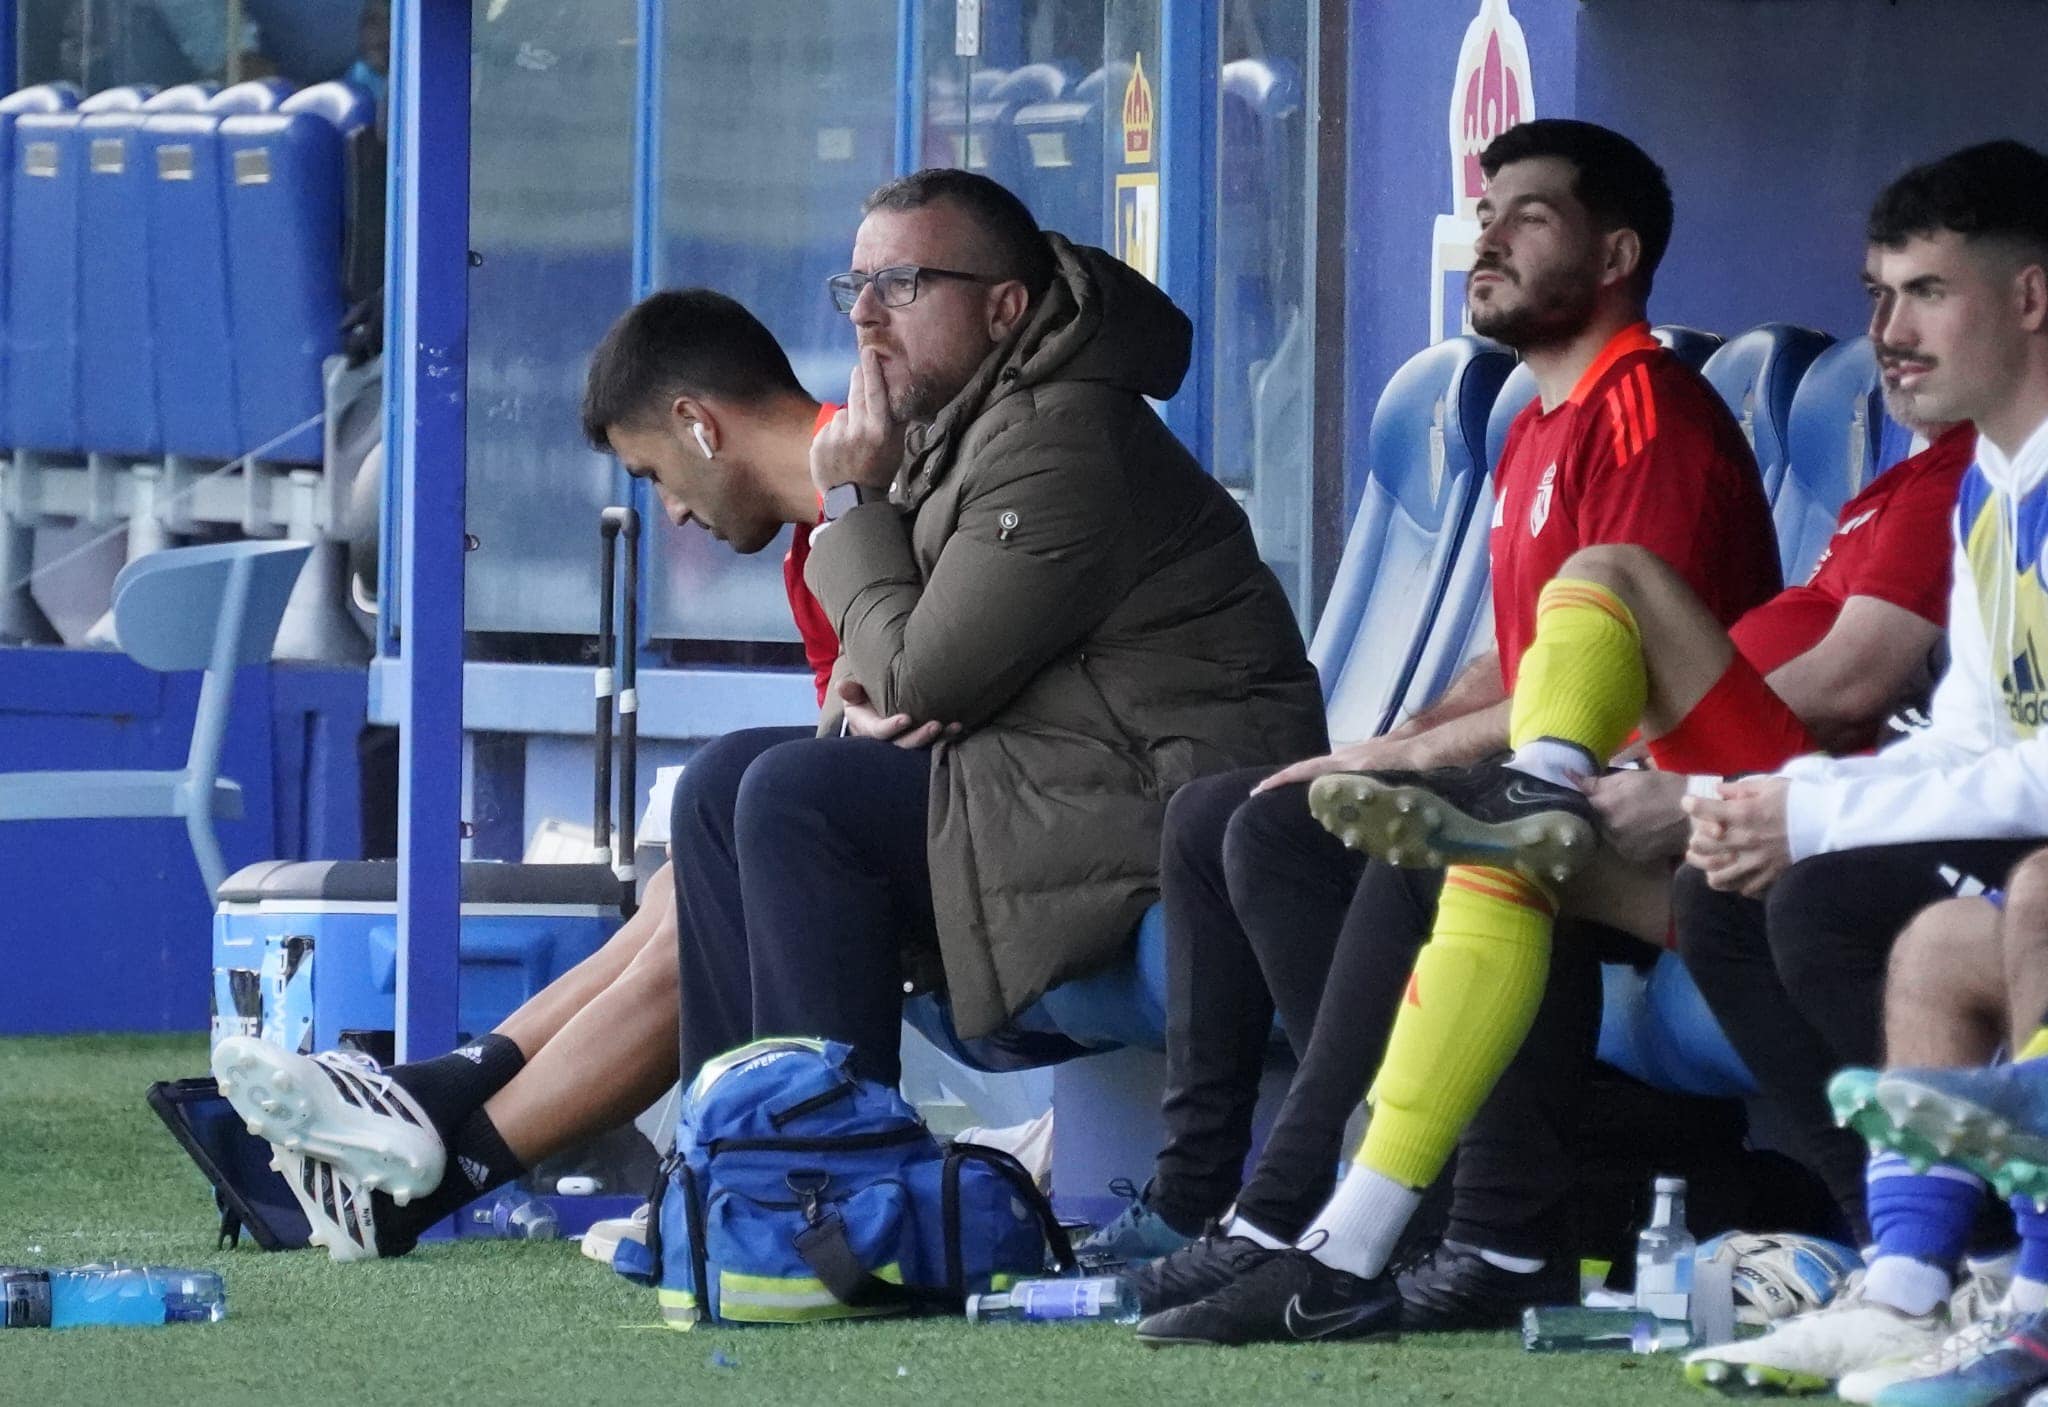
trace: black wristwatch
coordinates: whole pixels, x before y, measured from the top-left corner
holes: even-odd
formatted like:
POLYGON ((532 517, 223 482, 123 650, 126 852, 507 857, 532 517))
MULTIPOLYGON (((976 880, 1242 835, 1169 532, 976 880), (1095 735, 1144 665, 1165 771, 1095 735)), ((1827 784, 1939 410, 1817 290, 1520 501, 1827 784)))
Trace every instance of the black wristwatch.
POLYGON ((843 483, 826 490, 822 498, 822 521, 835 522, 854 507, 867 502, 878 501, 886 496, 886 491, 870 489, 864 486, 850 483, 843 483))

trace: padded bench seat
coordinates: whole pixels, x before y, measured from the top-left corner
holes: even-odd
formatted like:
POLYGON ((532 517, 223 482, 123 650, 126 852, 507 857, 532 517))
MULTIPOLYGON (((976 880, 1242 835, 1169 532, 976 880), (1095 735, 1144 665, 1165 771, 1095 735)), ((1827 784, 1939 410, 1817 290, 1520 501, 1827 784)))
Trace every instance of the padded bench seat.
MULTIPOLYGON (((1058 987, 1013 1019, 1010 1027, 989 1037, 964 1042, 954 1032, 943 1000, 927 994, 906 1004, 905 1019, 943 1051, 976 1070, 1001 1072, 1035 1068, 1122 1047, 1165 1049, 1166 963, 1163 910, 1155 903, 1138 926, 1131 956, 1099 973, 1058 987)), ((1754 1092, 1754 1082, 1720 1030, 1679 958, 1667 951, 1645 972, 1624 964, 1603 965, 1603 1013, 1599 1059, 1654 1087, 1691 1095, 1736 1096, 1754 1092)))

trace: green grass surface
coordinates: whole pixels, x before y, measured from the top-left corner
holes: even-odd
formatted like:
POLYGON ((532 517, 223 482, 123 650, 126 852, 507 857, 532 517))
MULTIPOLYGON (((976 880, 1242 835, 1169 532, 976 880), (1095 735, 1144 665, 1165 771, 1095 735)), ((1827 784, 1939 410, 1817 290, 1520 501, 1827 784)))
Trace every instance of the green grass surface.
POLYGON ((902 1402, 1033 1404, 1068 1402, 1446 1404, 1584 1407, 1607 1403, 1702 1404, 1667 1361, 1526 1356, 1511 1334, 1412 1338, 1400 1344, 1146 1351, 1116 1326, 972 1327, 960 1321, 878 1322, 781 1330, 668 1332, 654 1327, 654 1297, 578 1256, 572 1243, 438 1245, 396 1262, 336 1267, 318 1253, 215 1252, 206 1186, 142 1102, 149 1081, 202 1071, 205 1045, 197 1038, 0 1039, 0 1263, 70 1264, 111 1257, 219 1269, 227 1282, 230 1315, 218 1325, 0 1332, 0 1401, 9 1404, 465 1404, 774 1404, 902 1402))

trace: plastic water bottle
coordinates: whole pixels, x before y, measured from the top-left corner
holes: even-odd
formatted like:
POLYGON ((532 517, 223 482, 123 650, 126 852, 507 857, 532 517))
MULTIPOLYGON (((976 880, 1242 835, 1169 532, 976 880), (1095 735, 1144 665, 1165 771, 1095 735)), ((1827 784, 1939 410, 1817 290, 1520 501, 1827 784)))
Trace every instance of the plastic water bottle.
POLYGON ((468 1234, 509 1239, 552 1240, 559 1236, 559 1223, 555 1211, 547 1202, 516 1186, 509 1186, 499 1191, 490 1201, 472 1204, 466 1213, 468 1234))
POLYGON ((218 1321, 227 1313, 222 1279, 216 1272, 156 1266, 98 1264, 79 1267, 47 1269, 0 1266, 0 1328, 63 1328, 87 1325, 150 1325, 218 1321))
POLYGON ((1523 1310, 1523 1344, 1529 1352, 1621 1351, 1642 1354, 1666 1352, 1687 1347, 1692 1337, 1686 1324, 1665 1321, 1644 1310, 1624 1307, 1532 1306, 1523 1310))
POLYGON ((1105 1276, 1079 1279, 1035 1279, 1019 1281, 1007 1291, 968 1296, 966 1312, 970 1322, 1049 1322, 1069 1320, 1100 1319, 1133 1324, 1141 1317, 1136 1293, 1125 1279, 1105 1276))
POLYGON ((1685 1181, 1677 1177, 1658 1177, 1654 1183, 1654 1205, 1651 1222, 1638 1235, 1635 1293, 1636 1307, 1666 1321, 1689 1323, 1696 1245, 1685 1225, 1685 1181))

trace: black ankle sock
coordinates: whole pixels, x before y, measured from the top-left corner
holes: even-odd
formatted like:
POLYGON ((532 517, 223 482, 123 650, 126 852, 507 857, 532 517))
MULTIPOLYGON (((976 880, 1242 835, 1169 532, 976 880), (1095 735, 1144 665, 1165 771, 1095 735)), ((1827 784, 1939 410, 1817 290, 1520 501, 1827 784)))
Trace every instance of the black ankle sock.
POLYGON ((380 1255, 400 1255, 411 1249, 421 1232, 485 1194, 521 1176, 527 1170, 505 1142, 485 1111, 479 1108, 470 1113, 447 1139, 447 1163, 440 1182, 432 1191, 401 1207, 382 1193, 372 1193, 380 1255))
POLYGON ((451 1142, 464 1121, 517 1075, 526 1060, 513 1040, 493 1032, 442 1056, 394 1066, 384 1072, 418 1102, 445 1142, 451 1142))

